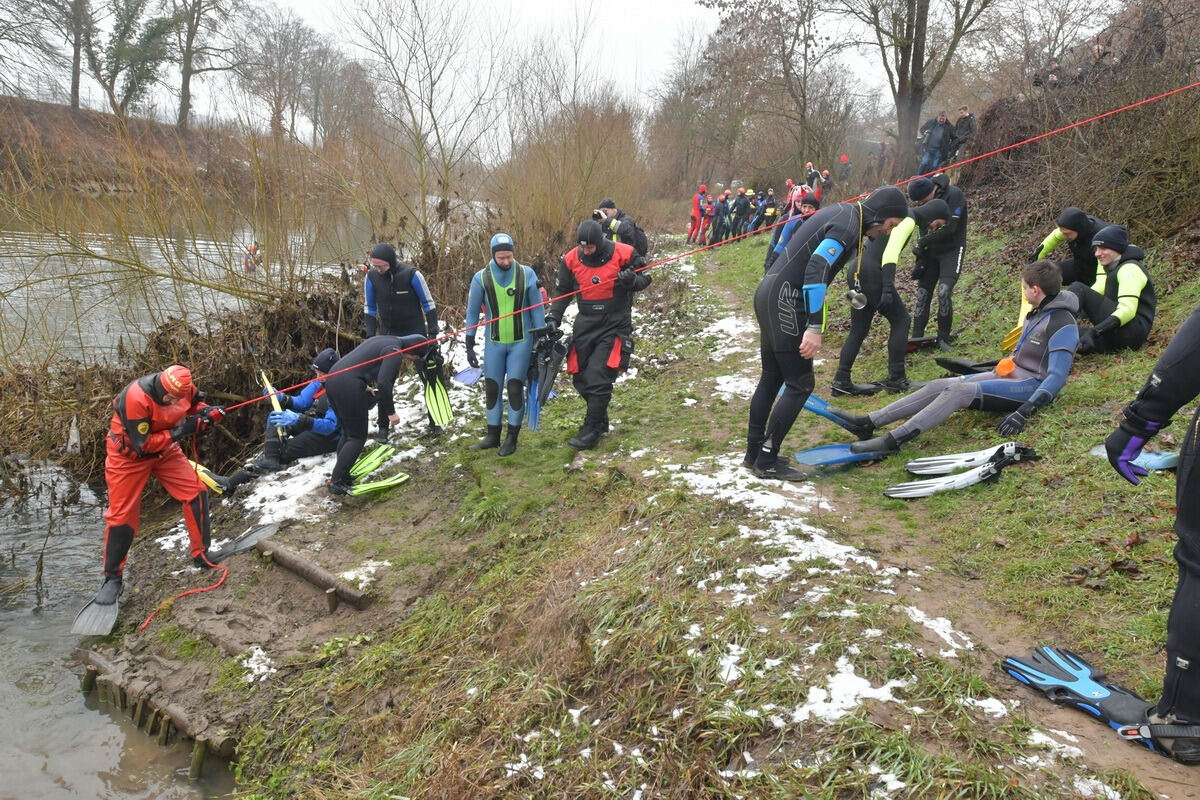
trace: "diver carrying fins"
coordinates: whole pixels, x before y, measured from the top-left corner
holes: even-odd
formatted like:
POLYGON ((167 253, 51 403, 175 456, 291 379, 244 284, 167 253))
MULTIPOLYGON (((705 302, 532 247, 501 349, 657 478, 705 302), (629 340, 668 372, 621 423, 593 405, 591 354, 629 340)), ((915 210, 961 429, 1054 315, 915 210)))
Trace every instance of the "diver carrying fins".
POLYGON ((1200 725, 1182 724, 1158 720, 1153 705, 1130 690, 1113 683, 1080 656, 1066 649, 1041 645, 1026 659, 1007 657, 1001 663, 1002 669, 1015 679, 1042 692, 1054 703, 1073 707, 1090 715, 1112 728, 1122 738, 1186 764, 1200 764, 1200 725))

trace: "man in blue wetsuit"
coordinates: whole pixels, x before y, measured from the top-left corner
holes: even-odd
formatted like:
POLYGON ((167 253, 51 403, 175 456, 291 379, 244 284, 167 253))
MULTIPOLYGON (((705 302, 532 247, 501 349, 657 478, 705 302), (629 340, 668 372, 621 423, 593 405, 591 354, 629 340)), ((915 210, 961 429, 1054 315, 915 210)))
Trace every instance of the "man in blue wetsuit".
POLYGON ((909 212, 903 191, 889 185, 875 190, 866 200, 836 204, 820 210, 801 223, 756 289, 754 305, 760 328, 760 351, 762 374, 750 404, 746 454, 743 463, 759 477, 786 480, 803 480, 806 476, 778 459, 783 440, 814 387, 813 361, 823 342, 826 292, 829 282, 852 255, 856 255, 864 238, 890 232, 909 212))
POLYGON ((487 426, 486 436, 469 449, 499 448, 499 456, 508 456, 515 452, 525 410, 527 376, 532 355, 533 339, 531 331, 545 325, 544 308, 536 274, 530 267, 519 264, 515 259, 513 239, 507 233, 496 233, 490 243, 492 258, 489 264, 473 276, 468 293, 465 340, 468 363, 473 367, 480 366, 475 350, 477 324, 482 313, 487 323, 482 329, 485 333, 483 369, 487 426), (504 413, 504 404, 500 397, 503 389, 508 401, 508 428, 504 443, 499 442, 504 413))
POLYGON ((1061 291, 1061 273, 1054 261, 1040 260, 1022 267, 1022 284, 1024 295, 1033 308, 1024 323, 1021 337, 1012 355, 1000 361, 992 371, 959 377, 938 379, 879 410, 866 415, 857 415, 831 409, 846 421, 846 427, 864 439, 849 446, 852 452, 889 453, 897 451, 901 445, 946 420, 955 411, 969 408, 1008 413, 996 427, 1001 436, 1011 437, 1022 431, 1029 418, 1039 409, 1050 403, 1065 385, 1079 340, 1079 332, 1074 318, 1080 303, 1072 292, 1061 291), (906 422, 882 436, 866 439, 879 427, 902 419, 906 422))
MULTIPOLYGON (((378 243, 372 248, 369 259, 372 269, 368 271, 365 289, 365 324, 368 339, 377 335, 400 336, 419 334, 434 340, 438 335, 438 312, 428 285, 420 271, 413 266, 399 261, 394 247, 386 243, 378 243)), ((443 361, 436 344, 427 350, 426 359, 418 365, 417 369, 423 383, 428 386, 432 380, 441 380, 441 368, 443 361)), ((378 431, 374 438, 384 442, 388 438, 389 426, 381 407, 378 419, 378 431)), ((439 434, 440 430, 430 416, 431 432, 439 434)))

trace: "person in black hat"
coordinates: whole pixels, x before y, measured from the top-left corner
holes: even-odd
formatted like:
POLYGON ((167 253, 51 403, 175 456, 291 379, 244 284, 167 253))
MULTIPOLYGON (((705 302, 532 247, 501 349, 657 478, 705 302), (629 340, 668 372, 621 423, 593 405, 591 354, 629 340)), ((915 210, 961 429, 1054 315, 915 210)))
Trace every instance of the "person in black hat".
POLYGON ((1101 270, 1096 259, 1091 242, 1097 233, 1109 223, 1086 213, 1080 207, 1070 206, 1063 210, 1057 220, 1057 227, 1046 236, 1040 244, 1035 247, 1029 258, 1030 263, 1050 256, 1061 244, 1067 243, 1071 258, 1056 261, 1063 275, 1063 285, 1069 287, 1078 280, 1089 286, 1095 281, 1101 270))
POLYGON ((636 224, 634 219, 616 207, 615 201, 611 198, 605 197, 593 212, 593 219, 600 223, 605 235, 613 241, 619 241, 636 249, 637 245, 636 236, 636 224))
MULTIPOLYGON (((399 261, 395 247, 382 241, 373 246, 369 259, 372 269, 368 271, 365 292, 365 325, 368 338, 378 335, 403 336, 419 334, 428 339, 436 339, 439 335, 438 314, 436 304, 422 273, 413 266, 399 261)), ((441 372, 444 361, 435 342, 426 352, 426 359, 418 365, 417 370, 423 384, 428 387, 435 381, 444 382, 441 372)), ((386 415, 381 407, 378 411, 377 432, 373 437, 382 442, 387 440, 390 428, 386 420, 386 415)), ((442 431, 429 415, 430 433, 437 434, 442 431)))
POLYGON ((951 185, 946 174, 939 174, 929 178, 916 178, 909 183, 909 196, 917 206, 936 198, 945 201, 951 215, 946 224, 935 230, 922 228, 920 237, 913 247, 916 263, 912 276, 919 284, 914 302, 912 336, 916 338, 924 337, 933 297, 937 296, 937 345, 943 352, 951 349, 953 315, 952 292, 961 273, 965 251, 968 216, 967 202, 961 188, 951 185))
POLYGON ((574 386, 586 403, 586 414, 578 432, 568 440, 567 445, 579 450, 592 449, 609 429, 608 408, 616 379, 628 366, 634 347, 631 309, 633 295, 651 285, 651 276, 644 271, 645 261, 631 245, 606 239, 598 221, 588 220, 579 225, 576 237, 579 244, 562 255, 558 269, 555 300, 545 318, 551 334, 561 324, 564 312, 574 297, 578 304, 578 314, 573 324, 571 342, 566 361, 574 386))
POLYGON ((222 480, 222 488, 225 493, 231 493, 241 486, 266 473, 275 472, 297 459, 334 452, 341 438, 341 426, 326 396, 324 384, 327 375, 340 357, 334 348, 326 348, 317 355, 312 364, 316 377, 304 385, 298 394, 290 395, 278 391, 275 395, 281 410, 268 412, 263 453, 245 468, 222 480))
POLYGON ((859 257, 864 238, 889 233, 909 213, 903 192, 892 185, 878 188, 862 201, 838 203, 819 210, 798 226, 780 256, 776 258, 755 292, 754 308, 759 325, 762 373, 750 404, 744 465, 761 478, 797 481, 808 477, 778 459, 783 441, 814 387, 813 360, 823 344, 827 285, 851 257, 859 257))
POLYGON ((1107 353, 1126 348, 1139 348, 1145 343, 1152 326, 1156 310, 1156 295, 1149 275, 1141 262, 1146 257, 1141 248, 1129 243, 1127 231, 1123 226, 1109 225, 1097 232, 1092 239, 1094 255, 1102 270, 1091 287, 1079 280, 1067 288, 1079 297, 1081 311, 1095 326, 1081 329, 1078 354, 1107 353))

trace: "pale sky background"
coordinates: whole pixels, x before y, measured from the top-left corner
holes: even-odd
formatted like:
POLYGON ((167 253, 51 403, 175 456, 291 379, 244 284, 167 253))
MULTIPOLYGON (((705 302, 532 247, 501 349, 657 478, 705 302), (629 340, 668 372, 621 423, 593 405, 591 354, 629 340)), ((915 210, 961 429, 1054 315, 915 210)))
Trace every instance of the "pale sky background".
MULTIPOLYGON (((577 15, 594 18, 590 44, 595 45, 602 41, 605 64, 601 70, 624 93, 641 101, 646 99, 646 93, 656 87, 670 70, 677 37, 691 27, 698 27, 703 34, 711 33, 717 26, 717 11, 701 7, 691 0, 606 0, 602 3, 589 0, 519 0, 492 2, 476 0, 476 7, 501 10, 508 19, 511 32, 506 41, 497 44, 497 57, 503 58, 506 51, 521 52, 523 31, 535 36, 562 34, 571 28, 577 15)), ((336 32, 343 21, 353 17, 348 4, 332 3, 327 0, 276 0, 281 6, 291 8, 315 29, 321 32, 336 32)))

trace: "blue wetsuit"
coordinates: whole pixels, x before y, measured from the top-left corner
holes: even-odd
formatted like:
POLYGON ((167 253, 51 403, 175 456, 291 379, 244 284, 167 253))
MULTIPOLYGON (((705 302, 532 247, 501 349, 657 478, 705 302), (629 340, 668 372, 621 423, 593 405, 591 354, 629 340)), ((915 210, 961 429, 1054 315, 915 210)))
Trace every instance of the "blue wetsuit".
POLYGON ((500 400, 500 388, 505 387, 508 400, 508 425, 520 427, 525 410, 525 385, 532 354, 533 341, 529 331, 545 325, 545 314, 536 275, 530 267, 514 262, 511 268, 503 269, 492 260, 489 265, 475 274, 471 281, 467 303, 466 328, 470 337, 480 332, 485 341, 483 367, 488 425, 501 425, 505 411, 500 400), (501 292, 516 293, 517 284, 524 284, 521 298, 509 293, 506 298, 493 297, 491 288, 501 292), (506 320, 495 319, 509 312, 511 302, 511 310, 527 309, 506 320), (491 322, 475 329, 482 314, 491 322))

